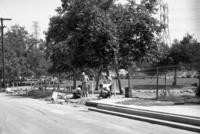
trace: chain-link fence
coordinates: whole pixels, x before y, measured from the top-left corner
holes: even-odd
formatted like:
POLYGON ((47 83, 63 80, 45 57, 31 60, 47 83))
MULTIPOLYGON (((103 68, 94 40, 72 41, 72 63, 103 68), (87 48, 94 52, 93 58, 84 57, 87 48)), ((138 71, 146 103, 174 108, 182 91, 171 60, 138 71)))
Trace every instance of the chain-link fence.
MULTIPOLYGON (((166 66, 164 67, 146 68, 129 71, 129 75, 126 74, 121 77, 121 85, 122 89, 125 93, 126 89, 128 89, 133 92, 132 93, 133 98, 134 97, 145 98, 152 98, 157 99, 162 96, 169 96, 190 95, 195 95, 196 88, 199 84, 198 75, 197 71, 191 69, 187 69, 177 66, 166 66)), ((65 79, 65 80, 59 83, 53 83, 49 82, 45 83, 38 82, 34 82, 34 84, 31 84, 32 89, 37 89, 41 87, 46 90, 62 90, 67 93, 71 93, 75 88, 73 86, 73 79, 65 79)), ((117 94, 119 91, 119 84, 117 79, 113 77, 112 84, 112 88, 114 93, 117 94)), ((95 93, 96 84, 95 80, 89 82, 89 90, 91 94, 95 93)), ((81 85, 81 81, 77 81, 76 86, 81 85)), ((101 82, 98 83, 101 84, 101 82)), ((14 86, 16 85, 11 85, 14 86)))
MULTIPOLYGON (((180 67, 176 66, 167 66, 165 67, 145 68, 144 69, 136 70, 129 72, 129 74, 126 79, 121 79, 121 85, 123 89, 126 89, 128 86, 130 90, 131 89, 133 97, 148 98, 154 98, 158 99, 161 96, 170 96, 191 95, 195 95, 196 89, 199 83, 198 79, 198 75, 197 71, 190 69, 184 69, 180 67)), ((118 85, 117 83, 117 87, 118 89, 118 85)))

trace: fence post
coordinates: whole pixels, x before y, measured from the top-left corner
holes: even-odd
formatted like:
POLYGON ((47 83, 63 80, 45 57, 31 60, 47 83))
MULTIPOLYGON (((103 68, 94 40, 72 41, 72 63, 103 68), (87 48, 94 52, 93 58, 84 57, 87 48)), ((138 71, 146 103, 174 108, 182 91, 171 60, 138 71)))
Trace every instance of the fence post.
POLYGON ((115 80, 114 85, 114 96, 116 96, 117 86, 117 80, 115 80))
POLYGON ((130 82, 130 76, 128 71, 128 88, 131 89, 130 82))
POLYGON ((66 91, 69 93, 72 91, 71 86, 72 86, 71 77, 68 82, 69 82, 69 90, 66 91))
POLYGON ((159 69, 160 68, 156 67, 156 75, 157 79, 156 84, 156 100, 158 100, 158 90, 159 78, 159 69))
POLYGON ((166 71, 165 74, 165 93, 164 91, 166 97, 167 90, 166 79, 167 81, 166 71))
POLYGON ((175 67, 174 70, 174 81, 172 85, 175 86, 177 85, 177 67, 175 67))

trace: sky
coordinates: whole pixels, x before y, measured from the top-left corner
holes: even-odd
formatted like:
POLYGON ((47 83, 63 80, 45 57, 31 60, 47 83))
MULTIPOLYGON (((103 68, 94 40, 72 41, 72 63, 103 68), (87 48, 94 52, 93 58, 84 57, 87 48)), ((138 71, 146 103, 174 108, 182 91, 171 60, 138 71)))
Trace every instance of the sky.
MULTIPOLYGON (((33 21, 37 21, 39 24, 39 37, 44 39, 44 31, 47 31, 49 20, 50 17, 56 14, 55 9, 60 6, 61 3, 60 0, 0 0, 0 17, 11 18, 12 18, 12 21, 5 21, 4 23, 8 28, 13 25, 16 24, 20 24, 18 25, 23 26, 30 32, 28 33, 33 33, 33 21)), ((176 38, 180 40, 181 40, 186 33, 194 34, 194 37, 198 39, 199 42, 200 40, 200 0, 163 0, 168 3, 169 9, 169 30, 171 41, 172 41, 176 38)), ((125 0, 120 0, 121 3, 125 3, 127 1, 125 0)))

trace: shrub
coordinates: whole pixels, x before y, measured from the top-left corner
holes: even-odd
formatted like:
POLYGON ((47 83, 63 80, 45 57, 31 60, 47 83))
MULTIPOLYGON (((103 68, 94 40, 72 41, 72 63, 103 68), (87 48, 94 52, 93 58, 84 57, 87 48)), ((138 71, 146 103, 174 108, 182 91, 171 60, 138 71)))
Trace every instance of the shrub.
POLYGON ((44 98, 48 97, 52 95, 52 91, 44 90, 33 90, 28 92, 28 96, 34 98, 44 98))

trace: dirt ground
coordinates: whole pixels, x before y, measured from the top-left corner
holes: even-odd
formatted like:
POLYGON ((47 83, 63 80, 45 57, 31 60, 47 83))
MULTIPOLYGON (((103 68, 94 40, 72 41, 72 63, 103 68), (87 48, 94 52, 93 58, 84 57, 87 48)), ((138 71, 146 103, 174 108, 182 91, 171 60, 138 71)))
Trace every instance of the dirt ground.
POLYGON ((193 105, 200 104, 200 98, 195 96, 196 88, 192 87, 183 87, 185 88, 177 89, 168 89, 167 91, 163 90, 159 90, 159 95, 157 100, 156 97, 156 90, 132 90, 133 99, 129 100, 122 101, 118 102, 119 104, 130 105, 137 105, 152 106, 156 106, 163 105, 161 106, 168 105, 193 105))

